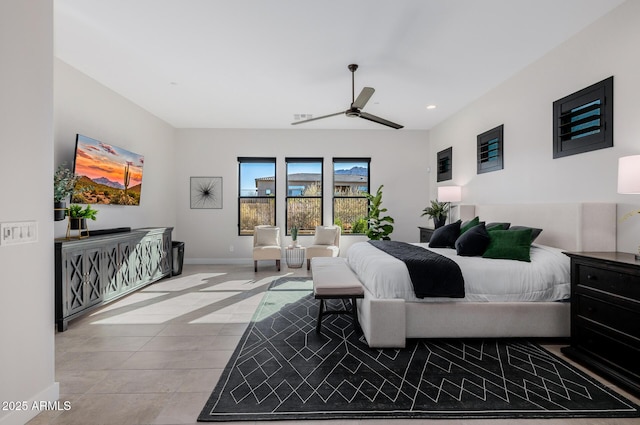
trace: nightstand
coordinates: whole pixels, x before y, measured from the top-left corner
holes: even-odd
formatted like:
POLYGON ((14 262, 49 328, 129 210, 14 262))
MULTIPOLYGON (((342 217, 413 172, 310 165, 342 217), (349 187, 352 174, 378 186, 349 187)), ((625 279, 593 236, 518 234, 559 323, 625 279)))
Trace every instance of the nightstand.
POLYGON ((580 252, 567 254, 571 259, 571 345, 562 349, 564 354, 636 394, 640 394, 640 262, 636 261, 633 254, 613 252, 580 252))
POLYGON ((420 232, 420 243, 428 243, 435 229, 432 228, 422 227, 419 226, 420 232))

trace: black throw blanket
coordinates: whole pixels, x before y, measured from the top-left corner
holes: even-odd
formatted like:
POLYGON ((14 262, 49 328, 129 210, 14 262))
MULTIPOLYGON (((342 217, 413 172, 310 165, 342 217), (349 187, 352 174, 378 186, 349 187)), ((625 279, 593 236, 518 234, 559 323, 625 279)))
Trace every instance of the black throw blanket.
POLYGON ((442 297, 461 298, 465 297, 464 280, 460 268, 453 260, 429 250, 403 242, 393 241, 368 241, 375 247, 405 262, 413 285, 415 294, 418 298, 433 297, 442 297))

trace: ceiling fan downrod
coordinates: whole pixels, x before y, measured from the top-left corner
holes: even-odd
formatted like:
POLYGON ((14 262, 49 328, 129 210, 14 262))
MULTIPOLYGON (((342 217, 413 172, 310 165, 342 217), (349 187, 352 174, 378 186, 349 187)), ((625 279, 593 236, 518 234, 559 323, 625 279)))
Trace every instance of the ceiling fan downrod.
POLYGON ((350 64, 349 66, 348 64, 348 69, 351 71, 352 75, 352 108, 355 101, 355 72, 358 68, 358 65, 356 64, 350 64))

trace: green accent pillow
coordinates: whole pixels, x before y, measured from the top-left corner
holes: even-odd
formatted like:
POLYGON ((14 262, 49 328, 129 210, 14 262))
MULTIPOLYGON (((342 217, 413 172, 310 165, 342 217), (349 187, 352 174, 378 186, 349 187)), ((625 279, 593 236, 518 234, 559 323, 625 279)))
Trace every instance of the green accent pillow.
POLYGON ((521 230, 493 230, 489 231, 490 239, 489 245, 483 255, 484 258, 507 259, 530 262, 530 250, 532 235, 532 229, 525 229, 521 230))
POLYGON ((460 229, 460 235, 464 234, 466 231, 480 224, 480 221, 478 216, 475 217, 475 218, 471 220, 461 224, 460 229))

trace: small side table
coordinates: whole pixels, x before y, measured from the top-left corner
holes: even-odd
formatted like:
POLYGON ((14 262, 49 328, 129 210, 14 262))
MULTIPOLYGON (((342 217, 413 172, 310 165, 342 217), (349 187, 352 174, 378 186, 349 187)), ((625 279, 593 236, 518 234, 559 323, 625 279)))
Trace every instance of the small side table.
POLYGON ((428 243, 435 229, 432 228, 422 227, 419 226, 420 232, 420 243, 428 243))
POLYGON ((305 259, 306 248, 301 246, 290 246, 285 249, 285 257, 288 268, 301 268, 304 263, 305 259))

